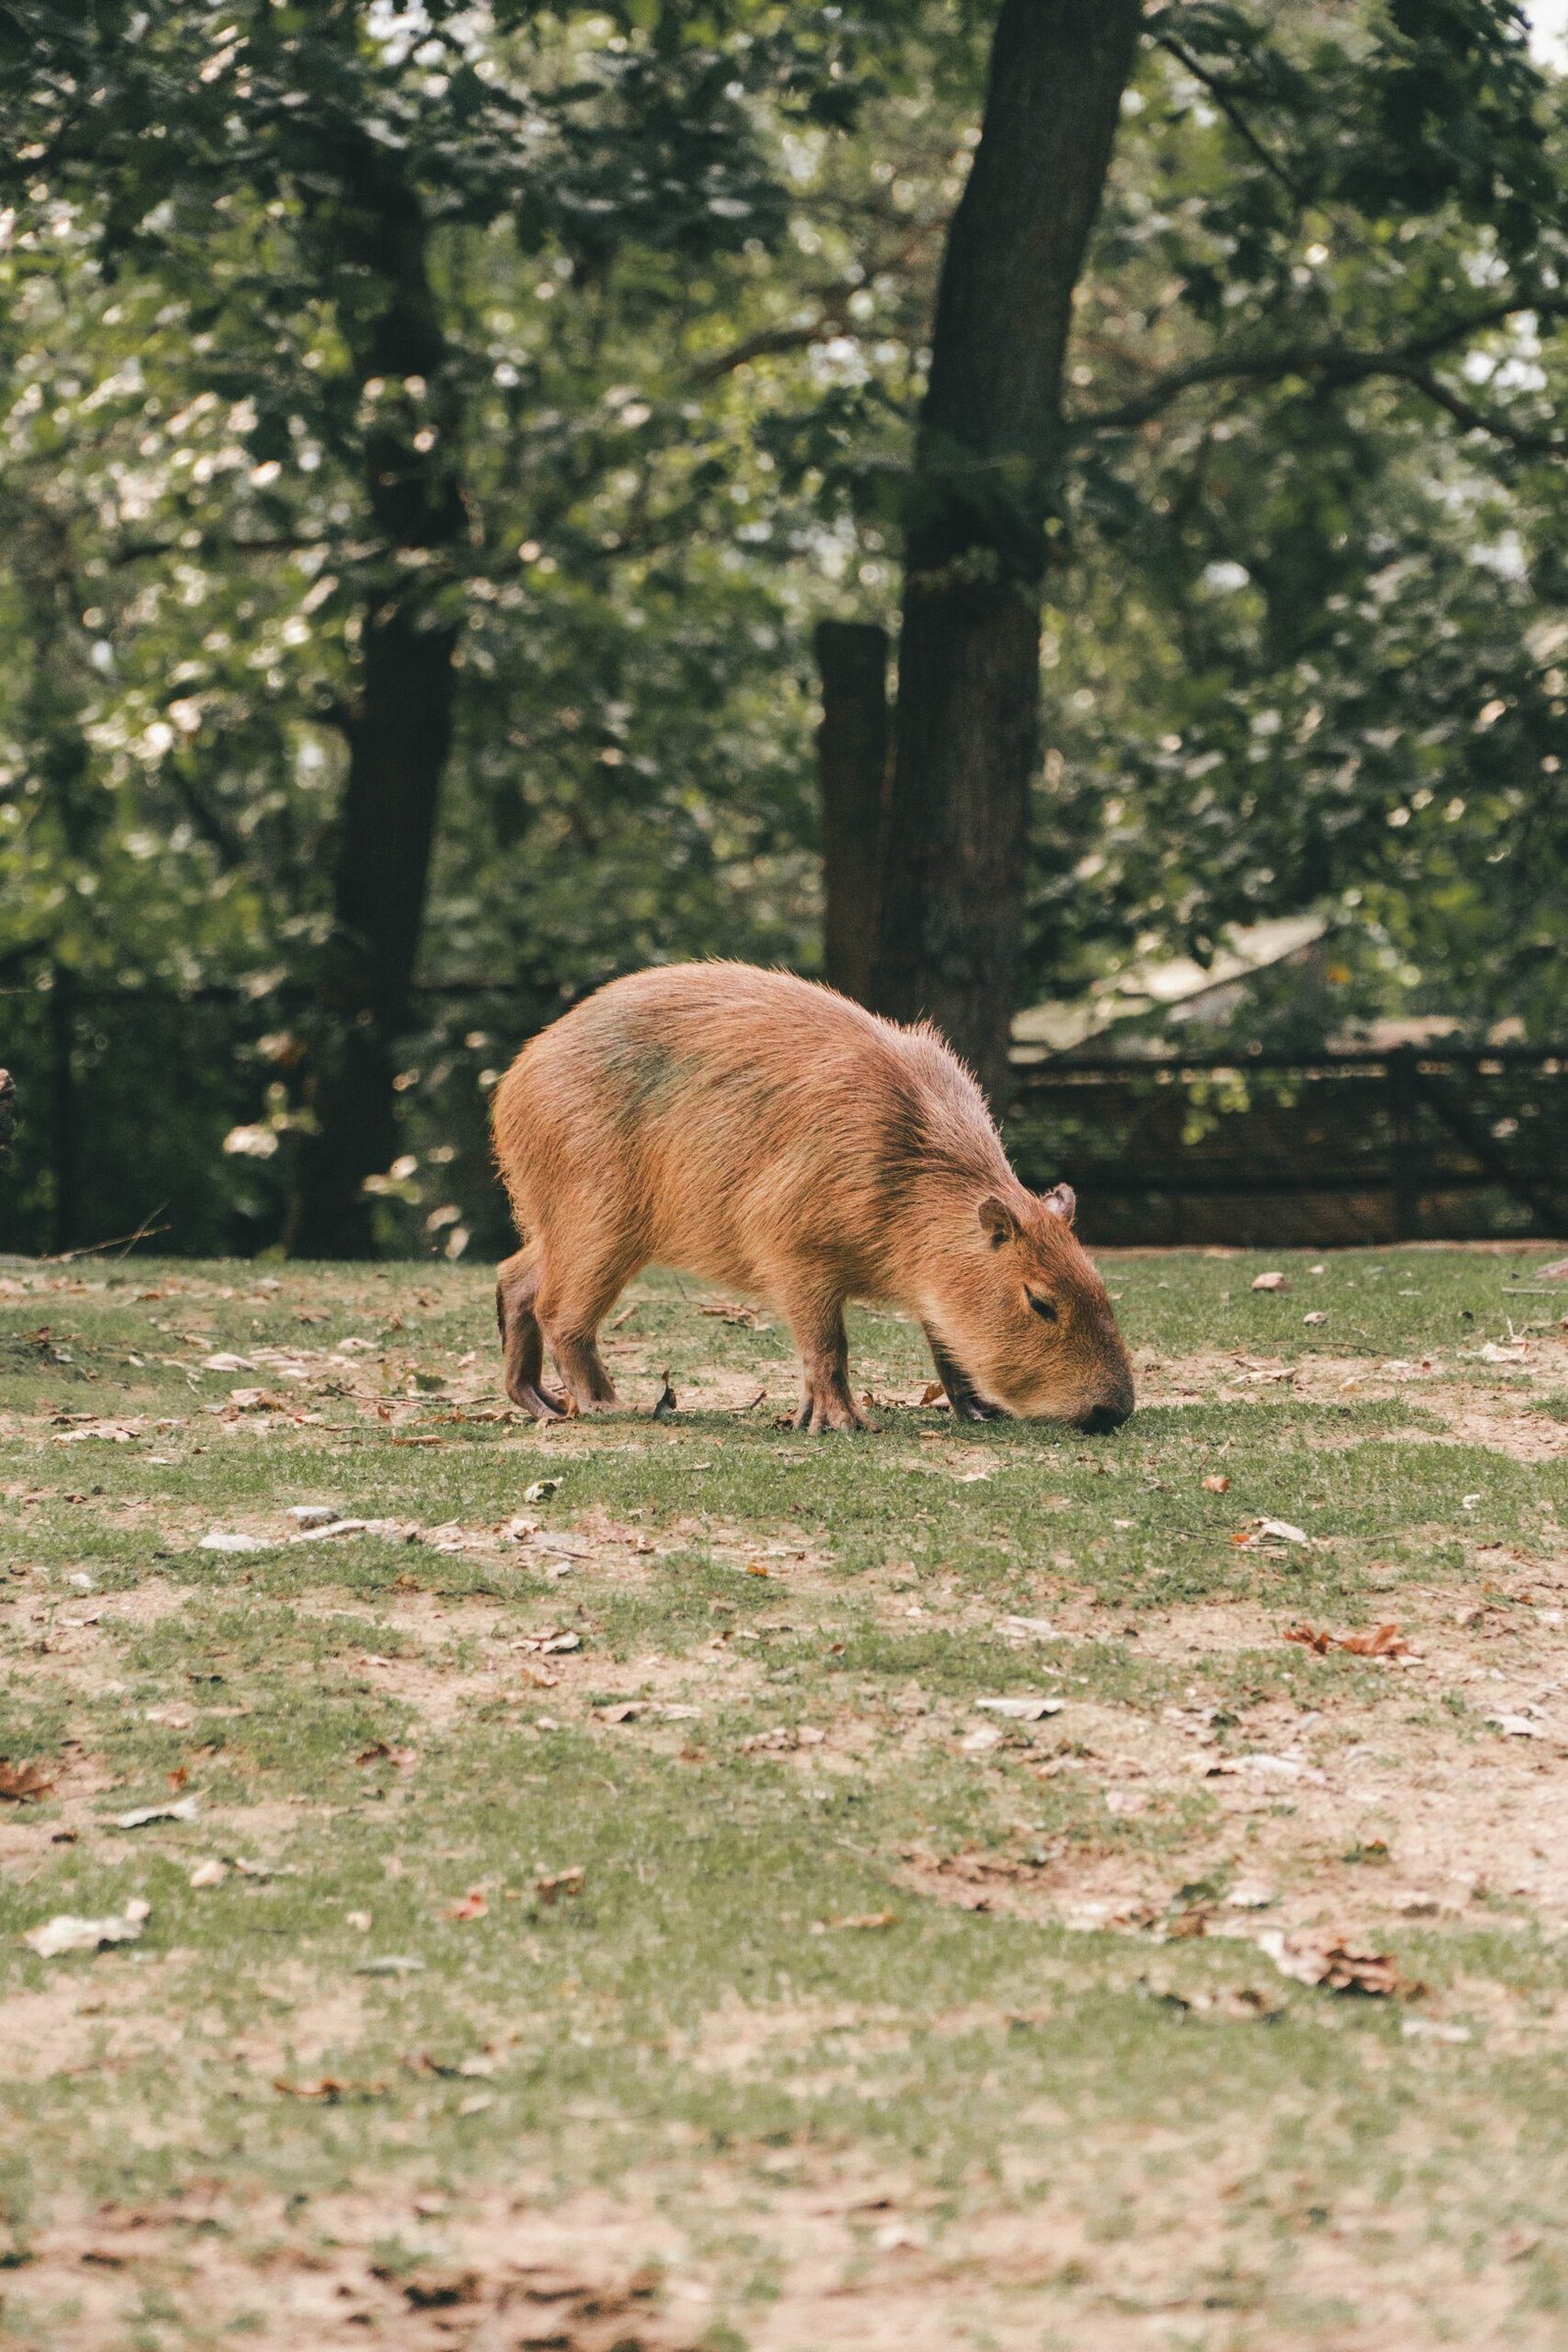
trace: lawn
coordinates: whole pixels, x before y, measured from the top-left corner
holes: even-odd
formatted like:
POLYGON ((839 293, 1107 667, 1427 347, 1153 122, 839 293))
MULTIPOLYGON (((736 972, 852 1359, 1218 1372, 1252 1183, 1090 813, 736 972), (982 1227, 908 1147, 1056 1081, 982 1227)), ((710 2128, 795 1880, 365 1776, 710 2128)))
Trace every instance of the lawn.
POLYGON ((0 2343, 40 2352, 203 2347, 743 2352, 1561 2346, 1568 2337, 1568 1292, 1537 1250, 1263 1256, 1123 1252, 1104 1264, 1140 1371, 1140 1411, 1115 1437, 951 1421, 910 1325, 858 1316, 853 1370, 881 1429, 865 1438, 797 1436, 790 1336, 761 1309, 655 1275, 636 1284, 607 1336, 624 1411, 537 1432, 501 1400, 486 1270, 153 1262, 0 1263, 0 2343), (61 1915, 119 1923, 120 1941, 47 1958, 25 1939, 61 1915))

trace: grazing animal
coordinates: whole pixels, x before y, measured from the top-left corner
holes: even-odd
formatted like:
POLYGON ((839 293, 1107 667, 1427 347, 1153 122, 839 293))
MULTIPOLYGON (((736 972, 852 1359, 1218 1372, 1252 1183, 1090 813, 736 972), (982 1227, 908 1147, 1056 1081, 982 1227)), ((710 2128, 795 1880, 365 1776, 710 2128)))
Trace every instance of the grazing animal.
POLYGON ((955 1413, 967 1419, 1039 1415, 1096 1433, 1117 1427, 1134 1409, 1132 1366, 1102 1282, 1071 1231, 1075 1200, 1067 1185, 1036 1197, 1014 1177, 977 1084, 932 1026, 898 1027, 822 986, 740 964, 710 963, 649 969, 604 986, 524 1047, 495 1090, 493 1142, 524 1246, 499 1269, 497 1299, 508 1396, 542 1421, 614 1404, 615 1395, 596 1345, 598 1326, 626 1282, 654 1259, 765 1298, 792 1323, 805 1374, 798 1428, 853 1430, 867 1426, 850 1392, 844 1308, 850 1298, 902 1307, 919 1320, 955 1413), (547 1342, 565 1393, 543 1385, 547 1342))

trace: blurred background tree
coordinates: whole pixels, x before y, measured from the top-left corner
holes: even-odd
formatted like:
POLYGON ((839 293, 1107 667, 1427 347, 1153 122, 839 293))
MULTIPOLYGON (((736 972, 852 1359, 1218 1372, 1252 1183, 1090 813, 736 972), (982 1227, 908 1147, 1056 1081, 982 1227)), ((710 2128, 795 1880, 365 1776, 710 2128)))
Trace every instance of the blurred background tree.
MULTIPOLYGON (((247 1121, 196 1070, 159 1108, 166 1141, 260 1242, 358 1254, 436 1217, 434 1247, 462 1231, 448 1176, 408 1165, 422 1087, 458 1066, 475 1098, 523 1022, 650 957, 725 954, 820 969, 822 894, 813 632, 824 619, 897 631, 935 575, 1002 616, 1007 695, 944 703, 963 637, 941 612, 911 651, 869 876, 883 918, 863 985, 895 1009, 934 1006, 1000 1093, 1015 1004, 1087 996, 1158 954, 1212 958, 1231 925, 1315 908, 1335 929, 1334 980, 1270 1013, 1305 1045, 1396 1008, 1561 1036, 1568 571, 1562 462, 1563 101, 1507 0, 1131 9, 1102 77, 1115 137, 1073 149, 1086 245, 1051 286, 1056 335, 1023 472, 982 448, 988 493, 956 500, 984 392, 950 370, 947 412, 920 423, 945 244, 981 137, 992 43, 1026 33, 1067 58, 1105 12, 1068 3, 636 1, 610 8, 104 0, 92 11, 0 8, 8 214, 0 270, 0 980, 65 973, 83 988, 244 991, 258 1005, 247 1121), (489 1024, 423 1041, 436 989, 475 981, 517 991, 489 1024)), ((997 265, 949 342, 1030 328, 1031 278, 997 265)))

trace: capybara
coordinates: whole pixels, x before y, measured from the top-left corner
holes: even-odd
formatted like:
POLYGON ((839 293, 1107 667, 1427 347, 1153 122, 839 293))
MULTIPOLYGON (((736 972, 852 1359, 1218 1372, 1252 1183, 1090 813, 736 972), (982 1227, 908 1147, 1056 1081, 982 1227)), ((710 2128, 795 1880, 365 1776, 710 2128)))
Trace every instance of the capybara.
POLYGON ((932 1026, 898 1027, 824 987, 745 965, 717 962, 650 969, 606 985, 526 1045, 498 1085, 493 1107, 495 1150, 524 1246, 500 1268, 497 1297, 508 1396, 542 1420, 614 1404, 616 1396, 596 1346, 597 1328, 619 1292, 645 1264, 656 1260, 766 1299, 791 1322, 802 1359, 805 1391, 796 1426, 812 1430, 865 1428, 849 1387, 844 1308, 850 1298, 901 1307, 919 1320, 956 1415, 1039 1415, 1099 1433, 1123 1423, 1135 1403, 1130 1360, 1100 1278, 1070 1230, 1076 1201, 1065 1184, 1039 1198, 1015 1178, 977 1085, 932 1026), (565 1394, 543 1385, 543 1345, 549 1343, 565 1394))

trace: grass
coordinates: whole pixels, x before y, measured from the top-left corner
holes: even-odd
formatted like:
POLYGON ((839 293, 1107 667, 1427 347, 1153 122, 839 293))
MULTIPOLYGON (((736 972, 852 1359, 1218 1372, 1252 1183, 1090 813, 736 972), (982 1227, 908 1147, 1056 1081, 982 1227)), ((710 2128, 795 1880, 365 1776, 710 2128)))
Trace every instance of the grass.
POLYGON ((1106 1269, 1140 1365, 1141 1411, 1108 1441, 1012 1424, 970 1429, 916 1401, 929 1375, 915 1331, 892 1317, 857 1318, 854 1371, 877 1398, 878 1437, 808 1440, 776 1424, 794 1395, 788 1331, 655 1275, 609 1346, 626 1412, 540 1433, 500 1405, 482 1272, 173 1264, 0 1266, 0 1754, 54 1776, 42 1800, 3 1806, 0 1903, 0 2342, 40 2352, 375 2342, 800 2352, 843 2346, 1557 2344, 1568 2303, 1567 1863, 1557 1823, 1568 1727, 1562 1329, 1533 1252, 1394 1251, 1316 1256, 1123 1255, 1106 1269), (45 1961, 22 1937, 56 1913, 106 1914, 150 1905, 136 1941, 45 1961), (1339 1944, 1392 1956, 1395 1995, 1338 1994, 1276 1966, 1339 1944), (1342 1636, 1394 1620, 1415 1659, 1387 1661, 1285 1640, 1300 1622, 1342 1636), (298 1543, 291 1504, 395 1525, 298 1543), (117 1829, 127 1810, 195 1794, 196 1817, 117 1829), (1060 1710, 1021 1721, 975 1702, 1038 1694, 1060 1710), (257 1551, 202 1549, 211 1531, 259 1539, 257 1551), (666 1366, 681 1407, 651 1419, 666 1366), (1311 1540, 1259 1540, 1269 1518, 1311 1540))

